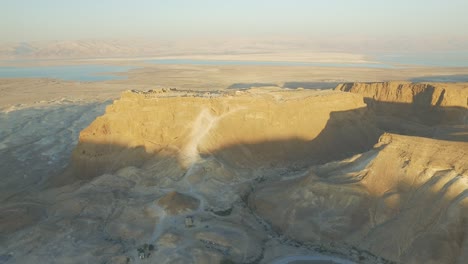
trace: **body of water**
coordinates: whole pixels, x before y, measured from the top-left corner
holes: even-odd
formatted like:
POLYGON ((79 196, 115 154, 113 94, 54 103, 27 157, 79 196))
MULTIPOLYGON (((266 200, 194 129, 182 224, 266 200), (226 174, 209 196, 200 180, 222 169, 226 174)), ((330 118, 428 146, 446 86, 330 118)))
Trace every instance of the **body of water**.
POLYGON ((0 67, 0 78, 49 78, 76 81, 82 81, 86 82, 93 81, 101 81, 125 79, 125 76, 112 75, 112 73, 125 72, 135 67, 123 66, 95 65, 70 65, 68 66, 46 66, 24 67, 0 67))
POLYGON ((249 65, 254 66, 305 66, 328 67, 345 67, 374 68, 393 68, 393 66, 388 64, 374 63, 339 63, 317 62, 302 62, 280 61, 260 61, 220 60, 203 60, 181 59, 158 59, 146 61, 146 62, 157 64, 169 64, 192 65, 204 65, 221 66, 226 65, 241 66, 245 66, 249 65))
MULTIPOLYGON (((421 53, 395 54, 370 54, 378 63, 340 63, 318 62, 265 61, 219 60, 166 59, 159 59, 146 61, 150 63, 166 65, 172 64, 187 65, 204 65, 219 66, 226 65, 241 66, 245 65, 258 66, 303 66, 326 67, 357 68, 381 68, 385 69, 406 67, 411 66, 452 67, 468 67, 468 50, 467 52, 421 53)), ((0 78, 49 78, 76 81, 101 81, 125 79, 126 76, 113 75, 112 73, 126 72, 134 67, 129 66, 103 65, 71 65, 67 66, 46 66, 24 67, 0 67, 0 78)), ((441 76, 436 80, 426 80, 424 78, 418 81, 466 81, 466 75, 462 76, 456 76, 456 80, 451 76, 441 76)))
POLYGON ((468 67, 468 51, 456 51, 452 52, 413 53, 387 54, 367 54, 374 59, 376 63, 341 63, 319 62, 302 62, 280 61, 259 61, 213 60, 172 59, 161 59, 147 61, 155 64, 170 64, 193 65, 243 65, 266 66, 305 66, 328 67, 347 67, 370 68, 395 68, 411 66, 447 67, 468 67))
POLYGON ((442 67, 468 67, 468 51, 456 51, 452 52, 442 52, 420 53, 412 53, 390 54, 383 54, 373 55, 377 61, 381 62, 385 64, 390 64, 398 66, 419 66, 442 67))

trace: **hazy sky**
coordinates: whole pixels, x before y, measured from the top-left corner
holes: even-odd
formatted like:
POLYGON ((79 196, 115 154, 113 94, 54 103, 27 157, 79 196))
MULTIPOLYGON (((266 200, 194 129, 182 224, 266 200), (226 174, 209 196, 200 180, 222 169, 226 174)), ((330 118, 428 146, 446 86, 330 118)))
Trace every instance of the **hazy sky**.
POLYGON ((443 38, 445 36, 468 37, 468 0, 231 0, 71 0, 0 0, 0 32, 2 41, 56 40, 100 38, 154 37, 166 38, 200 36, 215 37, 241 36, 246 37, 287 35, 292 36, 321 37, 352 36, 394 38, 412 36, 416 38, 425 35, 443 38))

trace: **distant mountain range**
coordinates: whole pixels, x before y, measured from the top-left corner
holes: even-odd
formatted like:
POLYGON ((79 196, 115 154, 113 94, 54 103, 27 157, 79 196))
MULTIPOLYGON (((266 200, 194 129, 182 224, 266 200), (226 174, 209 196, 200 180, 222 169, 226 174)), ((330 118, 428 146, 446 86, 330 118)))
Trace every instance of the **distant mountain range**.
MULTIPOLYGON (((197 56, 214 55, 231 56, 255 54, 292 54, 299 57, 306 54, 328 53, 333 54, 375 54, 380 53, 443 52, 455 50, 468 50, 468 38, 453 39, 419 38, 380 39, 376 38, 371 39, 359 37, 344 37, 312 38, 284 38, 280 37, 260 38, 237 38, 233 37, 225 39, 193 38, 170 40, 139 39, 113 40, 74 40, 39 42, 14 42, 0 43, 0 60, 31 59, 61 59, 84 58, 150 57, 197 56)), ((353 61, 357 59, 352 57, 353 61)))
POLYGON ((163 43, 147 42, 137 41, 139 42, 119 41, 104 41, 89 40, 85 41, 65 41, 43 42, 30 42, 10 43, 0 44, 0 59, 37 59, 41 58, 45 59, 62 58, 112 57, 141 56, 158 54, 165 45, 163 43))
POLYGON ((215 40, 197 39, 170 41, 148 40, 137 39, 135 40, 84 40, 68 41, 34 42, 0 43, 0 59, 28 59, 91 58, 133 57, 146 56, 181 56, 189 54, 192 55, 221 55, 254 54, 259 54, 275 52, 292 52, 304 50, 301 42, 293 40, 288 41, 280 40, 263 41, 257 42, 243 39, 225 40, 215 40))

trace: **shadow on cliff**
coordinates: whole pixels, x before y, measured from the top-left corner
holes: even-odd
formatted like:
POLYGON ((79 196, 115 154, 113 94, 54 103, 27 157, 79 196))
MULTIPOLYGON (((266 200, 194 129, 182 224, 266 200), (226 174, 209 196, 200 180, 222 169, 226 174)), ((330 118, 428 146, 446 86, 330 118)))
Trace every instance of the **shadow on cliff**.
MULTIPOLYGON (((372 119, 365 107, 347 111, 332 112, 327 123, 318 136, 311 140, 296 137, 266 140, 258 142, 239 142, 228 145, 220 145, 210 152, 199 149, 199 156, 204 157, 213 156, 219 161, 230 165, 236 168, 294 167, 301 167, 313 164, 318 164, 340 159, 368 150, 376 143, 379 137, 383 132, 374 126, 372 119)), ((142 166, 149 161, 154 162, 158 160, 172 160, 168 164, 184 167, 183 162, 179 151, 169 146, 157 147, 157 135, 147 140, 148 144, 129 148, 123 145, 94 142, 80 142, 73 152, 70 164, 61 177, 54 179, 67 184, 70 179, 90 179, 104 173, 111 173, 128 166, 142 166), (153 147, 154 151, 147 151, 148 146, 153 147)), ((239 131, 235 133, 250 133, 247 131, 239 131)), ((308 122, 306 117, 303 122, 308 122)))
MULTIPOLYGON (((351 110, 331 112, 328 120, 325 126, 322 130, 315 138, 311 140, 295 137, 285 139, 269 140, 251 143, 238 142, 238 143, 223 146, 212 153, 202 153, 202 155, 212 155, 219 159, 224 161, 235 167, 247 168, 266 167, 286 167, 301 168, 311 165, 324 163, 345 158, 371 149, 383 132, 373 124, 373 118, 366 108, 359 108, 351 110)), ((306 117, 304 122, 307 122, 306 117)))
POLYGON ((383 102, 368 98, 363 99, 375 115, 375 122, 378 127, 384 131, 399 134, 425 137, 444 140, 457 141, 468 141, 468 108, 458 107, 446 107, 425 105, 417 106, 413 104, 383 102))
MULTIPOLYGON (((211 156, 235 168, 258 168, 281 167, 301 168, 312 165, 325 163, 346 158, 358 153, 364 152, 372 148, 384 132, 454 141, 468 141, 468 132, 465 125, 468 113, 466 108, 450 107, 431 107, 423 108, 408 104, 380 102, 370 99, 364 99, 369 107, 343 111, 332 112, 327 123, 318 136, 311 140, 296 137, 266 140, 257 142, 239 142, 227 145, 219 145, 216 149, 209 152, 200 150, 200 156, 205 157, 211 156), (440 123, 445 124, 451 124, 451 126, 433 126, 440 123)), ((104 173, 111 173, 128 166, 143 166, 147 160, 174 160, 169 163, 183 167, 178 151, 165 151, 163 147, 149 153, 144 145, 131 148, 116 144, 105 144, 86 142, 80 142, 72 154, 71 162, 67 169, 65 174, 80 179, 89 179, 104 173)), ((158 135, 147 141, 154 144, 158 135)), ((426 97, 422 96, 415 101, 426 101, 426 97)), ((248 131, 239 131, 239 133, 248 133, 248 131)), ((303 122, 308 122, 306 117, 303 122)))
MULTIPOLYGON (((445 99, 446 91, 442 90, 440 94, 436 94, 436 87, 429 84, 425 89, 417 94, 413 95, 412 103, 401 103, 380 101, 373 98, 364 96, 364 101, 375 116, 375 124, 384 131, 400 134, 427 137, 431 138, 455 141, 468 141, 468 101, 466 101, 466 107, 456 106, 443 106, 445 99)), ((351 92, 352 85, 343 86, 343 92, 351 92)))

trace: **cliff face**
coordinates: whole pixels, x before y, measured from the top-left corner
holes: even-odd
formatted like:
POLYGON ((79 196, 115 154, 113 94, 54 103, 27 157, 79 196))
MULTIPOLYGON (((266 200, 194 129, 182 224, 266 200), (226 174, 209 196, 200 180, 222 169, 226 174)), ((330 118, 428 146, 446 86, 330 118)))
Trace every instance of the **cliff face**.
POLYGON ((146 158, 157 156, 154 154, 175 156, 181 167, 188 167, 203 156, 214 156, 231 166, 243 168, 294 166, 302 167, 306 165, 334 160, 371 148, 381 133, 369 121, 364 103, 361 96, 328 91, 319 93, 307 91, 301 92, 272 91, 268 93, 253 90, 249 92, 224 94, 201 95, 186 97, 174 97, 182 95, 176 92, 159 94, 126 92, 112 105, 108 107, 104 116, 98 118, 88 127, 81 132, 78 146, 73 154, 73 164, 81 178, 95 176, 105 171, 111 171, 126 165, 141 165, 146 158))
POLYGON ((444 124, 468 124, 468 86, 465 84, 454 84, 394 82, 385 82, 383 83, 347 83, 338 85, 335 90, 360 94, 364 97, 367 104, 373 110, 382 115, 401 117, 414 121, 429 125, 444 124))

